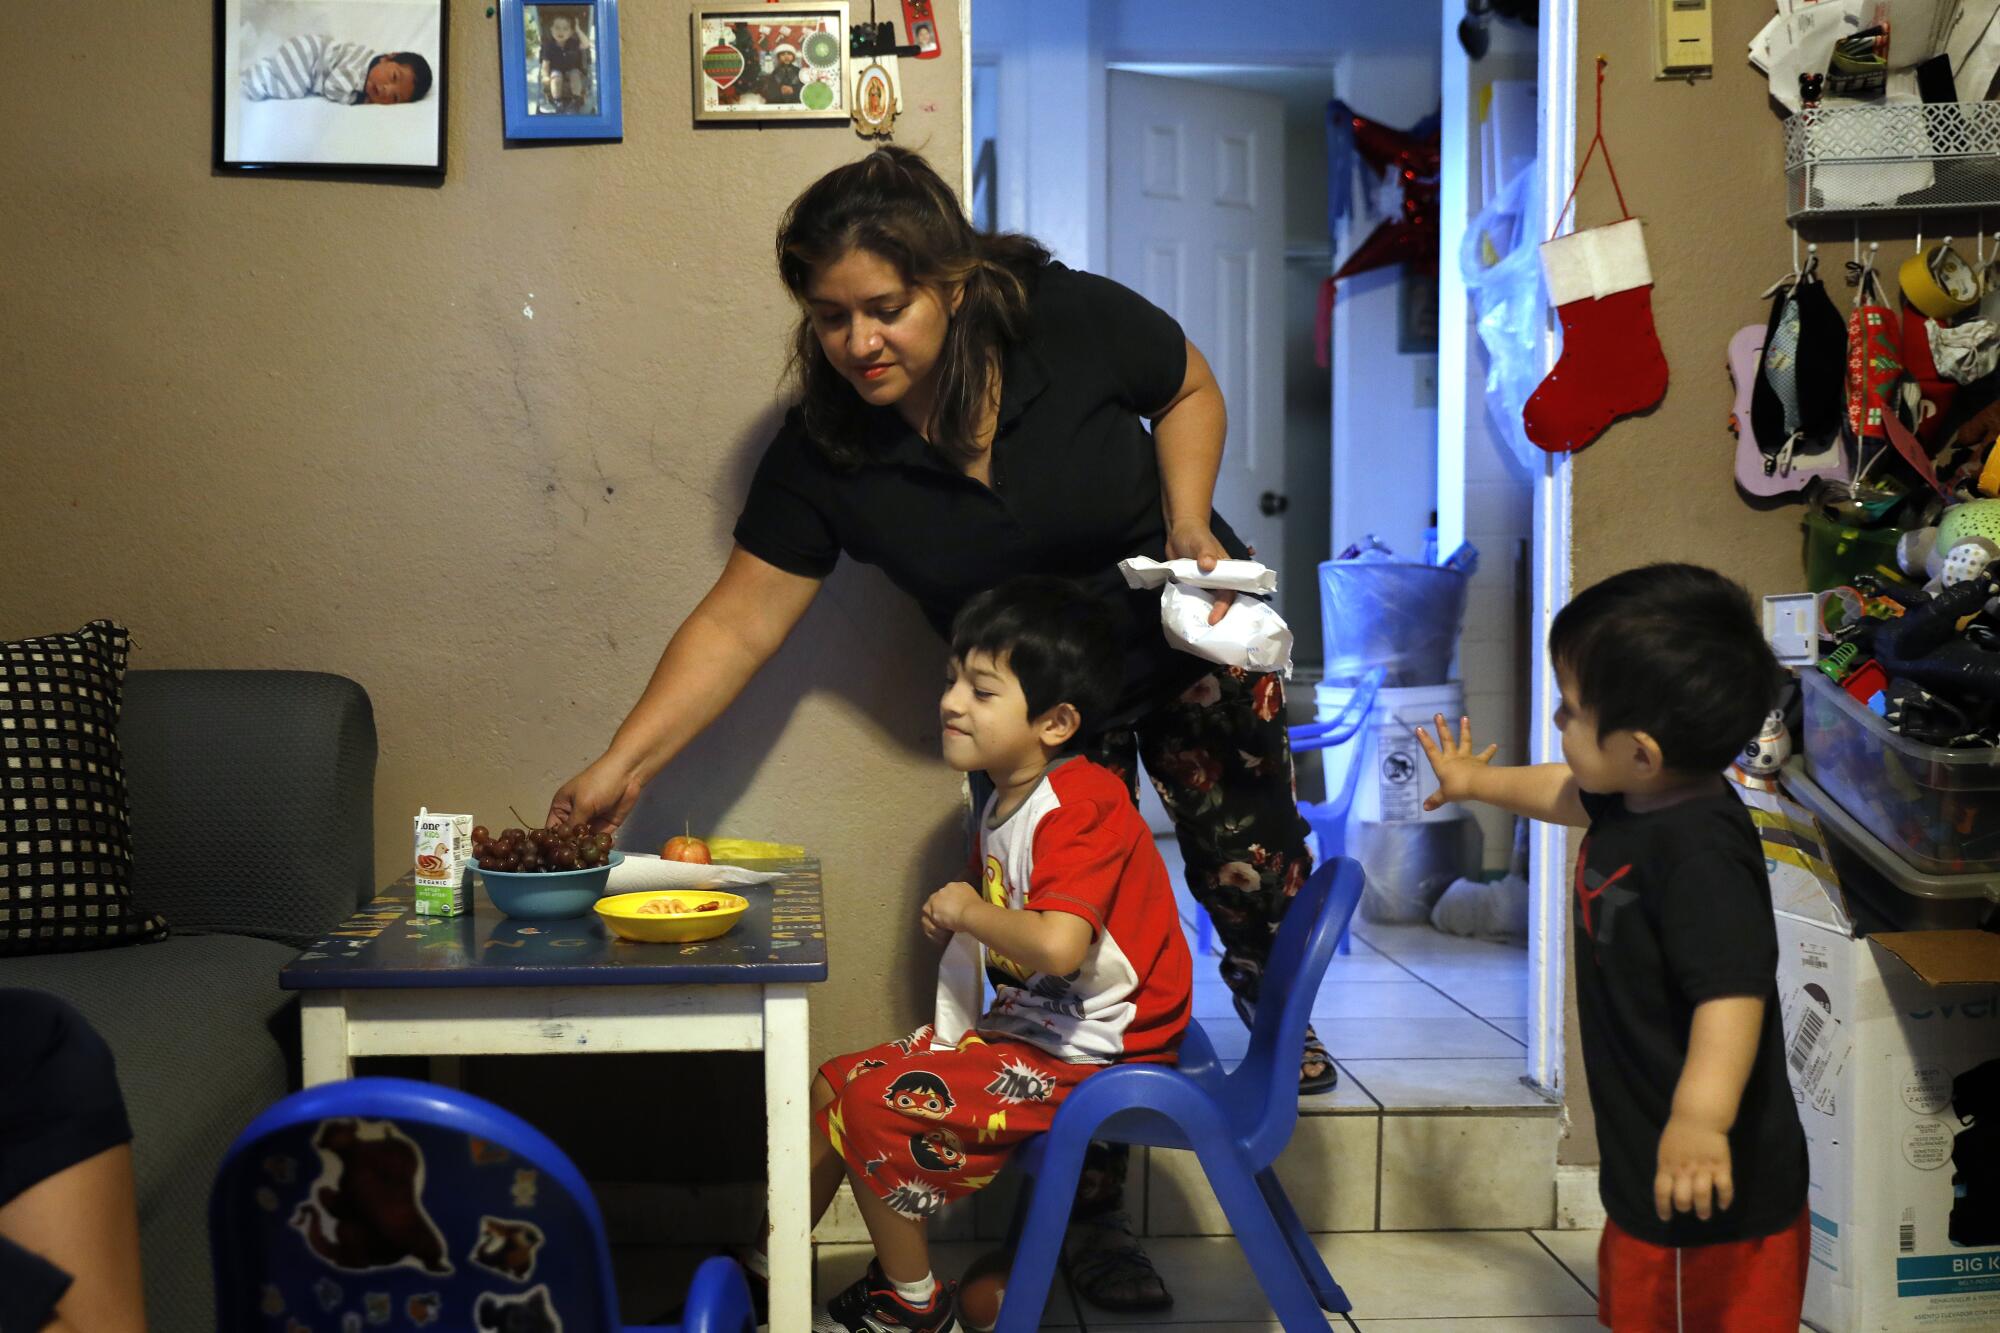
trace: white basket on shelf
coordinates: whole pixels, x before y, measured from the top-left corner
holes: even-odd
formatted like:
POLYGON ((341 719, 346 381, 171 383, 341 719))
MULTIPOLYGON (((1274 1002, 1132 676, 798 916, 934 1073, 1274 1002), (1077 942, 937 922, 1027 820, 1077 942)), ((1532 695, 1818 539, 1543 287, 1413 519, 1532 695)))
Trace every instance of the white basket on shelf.
POLYGON ((1784 121, 1789 219, 1908 212, 2000 209, 2000 102, 1827 106, 1802 111, 1784 121))

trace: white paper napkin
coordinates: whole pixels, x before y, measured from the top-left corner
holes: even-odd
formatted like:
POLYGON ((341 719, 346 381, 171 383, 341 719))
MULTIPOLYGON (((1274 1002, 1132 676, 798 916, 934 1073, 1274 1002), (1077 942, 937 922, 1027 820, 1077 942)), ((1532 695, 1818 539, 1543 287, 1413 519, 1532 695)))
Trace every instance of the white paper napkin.
POLYGON ((627 852, 620 863, 611 869, 608 881, 608 891, 618 893, 681 889, 686 890, 716 889, 767 883, 780 877, 774 872, 757 872, 727 865, 706 865, 666 860, 656 855, 627 852))
POLYGON ((1225 665, 1291 675, 1292 634, 1280 613, 1262 598, 1275 592, 1276 572, 1252 560, 1222 560, 1206 575, 1191 557, 1163 562, 1136 556, 1121 562, 1119 568, 1129 588, 1162 587, 1161 624, 1168 641, 1196 656, 1225 665), (1220 623, 1208 623, 1218 590, 1238 593, 1220 623))
POLYGON ((933 1025, 933 1048, 952 1049, 973 1026, 982 1014, 983 988, 983 949, 978 940, 964 932, 957 932, 940 958, 933 1025))

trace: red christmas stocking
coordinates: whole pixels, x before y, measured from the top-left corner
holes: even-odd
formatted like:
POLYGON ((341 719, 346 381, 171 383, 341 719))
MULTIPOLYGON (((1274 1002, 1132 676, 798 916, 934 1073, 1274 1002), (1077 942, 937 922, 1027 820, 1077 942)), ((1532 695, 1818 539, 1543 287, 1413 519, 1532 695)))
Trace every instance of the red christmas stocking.
POLYGON ((1541 245, 1540 252, 1552 304, 1557 307, 1564 333, 1560 359, 1526 403, 1522 414, 1528 439, 1549 452, 1570 452, 1586 446, 1617 417, 1650 408, 1665 395, 1669 371, 1656 335, 1650 303, 1652 279, 1638 219, 1630 218, 1615 224, 1576 232, 1541 245))

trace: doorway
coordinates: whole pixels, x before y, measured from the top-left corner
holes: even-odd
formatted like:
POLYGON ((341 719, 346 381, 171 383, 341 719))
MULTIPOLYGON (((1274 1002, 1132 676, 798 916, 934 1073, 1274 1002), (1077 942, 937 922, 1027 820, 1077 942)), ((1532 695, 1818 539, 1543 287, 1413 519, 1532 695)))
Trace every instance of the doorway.
MULTIPOLYGON (((1536 673, 1513 655, 1540 631, 1514 594, 1542 567, 1522 551, 1544 493, 1525 475, 1513 481, 1520 533, 1506 542, 1442 491, 1492 479, 1445 474, 1439 431, 1443 318, 1436 349, 1402 345, 1403 273, 1391 266, 1343 282, 1330 324, 1331 368, 1314 364, 1318 288, 1334 267, 1327 183, 1327 104, 1335 93, 1373 121, 1403 129, 1439 107, 1440 47, 1454 39, 1458 12, 1383 9, 1364 22, 1329 29, 1315 5, 1281 3, 1257 26, 1191 24, 1192 6, 1093 0, 1061 22, 1042 4, 975 6, 974 159, 985 166, 982 125, 991 127, 998 157, 983 193, 999 226, 1040 236, 1065 263, 1118 278, 1177 315, 1223 375, 1247 384, 1250 354, 1230 373, 1213 329, 1228 321, 1196 310, 1191 222, 1167 219, 1187 235, 1137 234, 1121 210, 1136 202, 1147 225, 1175 191, 1191 194, 1198 167, 1209 195, 1236 196, 1241 214, 1280 213, 1278 240, 1240 238, 1232 255, 1205 252, 1199 278, 1248 306, 1256 289, 1244 255, 1275 250, 1278 298, 1258 312, 1279 329, 1277 422, 1265 408, 1256 469, 1218 486, 1217 508, 1249 538, 1271 493, 1279 536, 1251 539, 1276 542, 1282 608, 1297 637, 1294 721, 1310 720, 1322 649, 1317 564, 1373 531, 1407 558, 1419 558, 1431 512, 1453 508, 1459 534, 1480 539, 1482 558, 1505 591, 1479 599, 1488 651, 1463 663, 1470 702, 1502 656, 1510 672, 1484 689, 1505 699, 1521 760, 1544 708, 1519 709, 1536 673), (1131 102, 1206 103, 1212 90, 1232 109, 1215 114, 1219 128, 1177 130, 1132 111, 1131 102), (1272 134, 1258 100, 1280 123, 1276 191, 1265 189, 1252 141, 1272 134), (1281 486, 1271 483, 1264 441, 1275 439, 1284 462, 1281 486), (1138 184, 1121 205, 1121 173, 1138 184)), ((1560 1079, 1562 1027, 1560 966, 1559 900, 1536 894, 1537 948, 1512 951, 1502 1007, 1418 993, 1428 962, 1455 981, 1477 970, 1466 960, 1380 957, 1381 977, 1424 1003, 1459 1007, 1397 1027, 1487 1022, 1507 1049, 1476 1044, 1457 1054, 1512 1070, 1489 1085, 1518 1093, 1521 1073, 1546 1092, 1560 1079)), ((1378 225, 1380 201, 1363 200, 1348 218, 1341 254, 1378 225)), ((1487 832, 1488 865, 1504 865, 1513 840, 1503 828, 1487 832)), ((1231 407, 1230 453, 1240 449, 1238 398, 1255 390, 1225 385, 1231 407)), ((1320 794, 1308 765, 1301 765, 1301 796, 1320 794)))

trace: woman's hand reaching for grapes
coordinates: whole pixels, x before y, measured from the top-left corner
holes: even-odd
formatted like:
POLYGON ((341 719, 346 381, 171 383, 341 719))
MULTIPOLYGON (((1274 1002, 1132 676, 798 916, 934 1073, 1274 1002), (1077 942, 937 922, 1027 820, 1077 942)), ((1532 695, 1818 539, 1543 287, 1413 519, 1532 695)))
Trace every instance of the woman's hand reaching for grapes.
POLYGON ((636 803, 642 787, 629 765, 605 755, 561 786, 552 799, 546 821, 546 827, 581 827, 592 832, 614 832, 625 820, 636 803))

